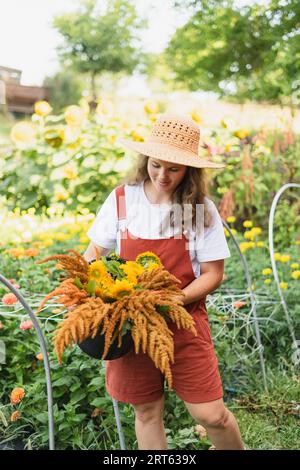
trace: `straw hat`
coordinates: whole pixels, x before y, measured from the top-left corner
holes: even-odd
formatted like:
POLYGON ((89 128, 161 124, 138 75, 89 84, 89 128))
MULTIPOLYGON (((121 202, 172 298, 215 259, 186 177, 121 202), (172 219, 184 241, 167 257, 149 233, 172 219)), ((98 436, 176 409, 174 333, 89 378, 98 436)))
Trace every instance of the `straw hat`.
POLYGON ((224 168, 224 164, 215 163, 205 158, 201 158, 198 153, 199 142, 200 138, 200 128, 189 116, 185 116, 174 114, 169 112, 160 115, 157 119, 152 128, 150 135, 147 140, 140 142, 122 139, 118 139, 117 142, 124 146, 141 154, 160 159, 161 160, 175 163, 198 168, 224 168))

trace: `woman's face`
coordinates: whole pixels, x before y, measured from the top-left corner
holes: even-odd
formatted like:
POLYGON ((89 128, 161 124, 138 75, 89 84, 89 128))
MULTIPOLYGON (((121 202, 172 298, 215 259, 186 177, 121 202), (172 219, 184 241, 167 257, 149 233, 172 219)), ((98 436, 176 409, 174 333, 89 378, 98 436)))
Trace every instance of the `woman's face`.
POLYGON ((173 193, 184 177, 187 167, 184 165, 177 164, 160 160, 155 158, 149 157, 148 160, 148 165, 147 167, 149 176, 153 184, 157 191, 164 192, 171 194, 173 193))

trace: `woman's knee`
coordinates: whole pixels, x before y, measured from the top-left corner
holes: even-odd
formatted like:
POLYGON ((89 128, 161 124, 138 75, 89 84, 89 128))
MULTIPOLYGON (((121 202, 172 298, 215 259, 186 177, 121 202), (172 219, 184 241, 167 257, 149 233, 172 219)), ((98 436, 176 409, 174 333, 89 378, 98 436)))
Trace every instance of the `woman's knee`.
POLYGON ((226 428, 230 418, 231 414, 229 410, 225 407, 223 403, 214 404, 211 402, 206 403, 196 404, 191 404, 187 405, 188 410, 197 423, 207 428, 226 428))
POLYGON ((163 416, 164 408, 164 395, 158 400, 143 404, 137 404, 133 405, 135 413, 136 418, 143 423, 153 423, 162 420, 163 416))

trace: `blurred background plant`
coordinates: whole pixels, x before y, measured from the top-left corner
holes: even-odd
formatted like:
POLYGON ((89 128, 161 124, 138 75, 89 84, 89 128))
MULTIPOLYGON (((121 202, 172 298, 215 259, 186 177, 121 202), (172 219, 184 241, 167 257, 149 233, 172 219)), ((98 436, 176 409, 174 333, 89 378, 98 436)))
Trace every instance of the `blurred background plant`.
MULTIPOLYGON (((268 216, 274 195, 284 183, 299 182, 300 121, 299 102, 299 29, 300 3, 295 0, 243 1, 190 0, 169 2, 117 0, 110 2, 83 0, 64 13, 56 14, 50 24, 59 36, 57 52, 58 69, 45 77, 40 92, 50 90, 50 98, 33 99, 28 112, 11 111, 11 102, 2 100, 1 88, 4 77, 0 69, 0 272, 20 289, 33 310, 59 280, 59 266, 45 267, 34 263, 36 259, 73 248, 83 253, 89 242, 86 234, 98 208, 128 170, 136 155, 118 146, 119 136, 142 142, 159 114, 167 110, 187 114, 201 127, 200 155, 226 164, 226 171, 209 171, 210 195, 235 237, 249 265, 265 357, 269 394, 264 390, 249 294, 240 258, 225 228, 232 256, 226 262, 224 282, 208 300, 209 317, 228 407, 237 415, 247 448, 294 449, 299 445, 299 364, 293 360, 292 342, 274 281, 268 250, 268 216), (164 36, 167 40, 162 47, 147 48, 140 40, 148 32, 152 46, 164 36)), ((0 365, 0 448, 46 448, 48 437, 44 373, 38 341, 28 315, 12 293, 0 284, 0 338, 6 345, 6 363, 0 365)), ((63 368, 57 364, 51 345, 53 331, 65 312, 60 305, 53 302, 39 318, 48 343, 53 382, 56 446, 61 449, 119 449, 111 398, 106 394, 104 365, 87 357, 77 347, 67 352, 63 368)), ((296 188, 285 192, 276 209, 274 235, 275 255, 280 281, 296 333, 299 338, 299 289, 300 269, 299 195, 296 188)), ((170 449, 208 449, 211 443, 203 431, 195 427, 183 404, 173 392, 166 392, 165 424, 170 449)), ((128 448, 137 448, 132 406, 121 405, 122 421, 128 448)), ((35 41, 42 32, 33 11, 35 41)))

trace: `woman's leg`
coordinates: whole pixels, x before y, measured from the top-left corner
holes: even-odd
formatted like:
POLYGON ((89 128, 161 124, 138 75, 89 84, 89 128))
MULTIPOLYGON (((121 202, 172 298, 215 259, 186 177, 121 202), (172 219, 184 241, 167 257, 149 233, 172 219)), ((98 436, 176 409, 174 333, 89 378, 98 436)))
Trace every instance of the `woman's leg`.
POLYGON ((164 394, 160 399, 156 401, 144 404, 133 405, 135 412, 135 427, 139 450, 162 450, 167 449, 167 443, 163 421, 164 401, 164 394))
POLYGON ((198 424, 200 424, 206 428, 208 435, 215 446, 217 450, 243 450, 245 449, 237 422, 234 416, 224 405, 223 398, 209 402, 203 403, 189 403, 185 402, 188 411, 198 424))

